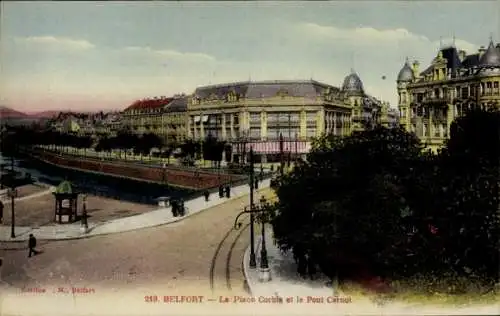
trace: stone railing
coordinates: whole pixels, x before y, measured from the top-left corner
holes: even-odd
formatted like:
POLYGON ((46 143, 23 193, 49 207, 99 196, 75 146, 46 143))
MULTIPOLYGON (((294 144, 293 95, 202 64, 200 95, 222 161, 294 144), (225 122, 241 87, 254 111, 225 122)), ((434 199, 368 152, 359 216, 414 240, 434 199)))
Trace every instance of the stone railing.
POLYGON ((114 176, 127 178, 193 189, 208 189, 217 187, 222 183, 228 183, 239 182, 246 176, 237 175, 212 173, 199 170, 184 170, 177 168, 174 169, 151 166, 120 162, 102 161, 91 159, 79 158, 38 150, 31 153, 31 156, 44 162, 52 164, 61 167, 93 172, 114 176))

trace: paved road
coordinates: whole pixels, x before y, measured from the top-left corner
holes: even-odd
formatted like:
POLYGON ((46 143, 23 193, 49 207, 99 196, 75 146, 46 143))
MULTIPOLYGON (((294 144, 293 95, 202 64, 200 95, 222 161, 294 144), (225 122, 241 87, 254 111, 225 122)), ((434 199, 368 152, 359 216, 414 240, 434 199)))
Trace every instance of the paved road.
MULTIPOLYGON (((84 305, 94 305, 101 299, 113 297, 114 302, 118 293, 121 299, 128 298, 127 303, 146 304, 144 296, 157 295, 161 301, 165 295, 202 295, 206 300, 210 297, 229 294, 227 287, 227 270, 230 274, 231 295, 246 295, 242 270, 242 262, 243 254, 249 242, 249 233, 247 228, 238 238, 238 232, 231 232, 225 242, 220 244, 233 225, 236 214, 248 204, 248 195, 223 204, 180 222, 159 227, 80 240, 45 242, 41 242, 40 249, 44 252, 28 260, 26 249, 18 250, 1 250, 9 245, 0 245, 0 255, 4 257, 4 265, 1 273, 3 281, 17 288, 29 288, 38 287, 51 293, 58 292, 59 288, 85 287, 94 289, 95 294, 80 294, 72 297, 72 304, 92 299, 84 305), (212 292, 210 278, 212 269, 215 292, 212 292), (214 256, 218 248, 222 248, 217 257, 214 256), (229 261, 229 269, 224 265, 229 261), (227 259, 229 251, 232 257, 227 259)), ((48 299, 61 294, 41 294, 23 293, 17 296, 13 295, 4 301, 4 312, 11 312, 17 298, 48 299)), ((43 301, 43 307, 50 307, 48 301, 43 301)), ((249 219, 245 219, 243 223, 242 230, 249 219)), ((269 194, 269 189, 264 189, 265 193, 269 194)), ((261 197, 259 192, 255 198, 261 197)))

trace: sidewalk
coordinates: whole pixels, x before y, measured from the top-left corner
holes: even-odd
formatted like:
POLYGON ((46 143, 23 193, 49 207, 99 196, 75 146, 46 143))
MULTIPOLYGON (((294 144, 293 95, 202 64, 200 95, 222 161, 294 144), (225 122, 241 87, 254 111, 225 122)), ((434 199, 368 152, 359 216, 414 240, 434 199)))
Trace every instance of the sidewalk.
MULTIPOLYGON (((243 270, 251 295, 256 298, 263 297, 280 297, 284 299, 284 304, 272 304, 272 313, 279 315, 344 315, 352 314, 375 315, 409 315, 436 314, 463 315, 470 314, 497 315, 499 306, 495 305, 454 307, 455 306, 438 306, 419 304, 411 304, 399 302, 388 302, 382 305, 377 304, 365 296, 355 296, 351 297, 329 285, 327 276, 321 276, 314 280, 300 278, 296 272, 296 265, 291 252, 283 254, 274 243, 271 227, 266 226, 266 245, 268 257, 268 262, 272 279, 267 282, 260 282, 259 277, 260 254, 262 239, 258 238, 255 249, 256 254, 257 268, 253 269, 249 267, 250 245, 246 250, 243 260, 243 270), (348 303, 334 302, 335 297, 342 299, 347 299, 348 303), (293 303, 286 303, 286 297, 293 297, 293 303), (302 303, 298 303, 298 296, 303 299, 302 303)), ((265 311, 269 304, 259 304, 257 308, 265 311)))
MULTIPOLYGON (((87 233, 83 232, 81 226, 80 222, 69 224, 56 224, 44 226, 36 228, 30 227, 15 227, 16 238, 10 238, 10 226, 0 226, 0 241, 7 242, 14 242, 27 241, 30 234, 34 234, 38 240, 57 240, 86 238, 99 235, 104 235, 163 225, 175 222, 180 221, 202 211, 221 204, 233 199, 241 197, 249 194, 249 185, 241 185, 231 188, 231 199, 219 198, 218 192, 210 194, 210 199, 207 203, 203 196, 185 202, 186 211, 186 215, 182 217, 173 217, 170 207, 161 208, 153 211, 138 215, 111 220, 103 223, 88 223, 89 228, 87 233)), ((259 190, 265 188, 269 187, 271 180, 267 179, 259 183, 259 190)))
MULTIPOLYGON (((49 187, 49 189, 39 192, 33 194, 18 198, 15 198, 15 202, 21 201, 29 199, 34 198, 45 195, 50 194, 54 191, 54 187, 49 187)), ((9 198, 5 199, 1 199, 2 203, 7 204, 5 203, 10 203, 11 199, 9 198)))

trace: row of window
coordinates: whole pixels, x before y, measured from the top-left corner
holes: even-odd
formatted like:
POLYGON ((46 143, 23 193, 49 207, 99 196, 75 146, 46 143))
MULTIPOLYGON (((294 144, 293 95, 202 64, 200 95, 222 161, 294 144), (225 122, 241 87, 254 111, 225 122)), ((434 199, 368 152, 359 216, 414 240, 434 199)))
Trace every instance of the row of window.
POLYGON ((200 124, 202 121, 204 124, 215 125, 222 125, 223 119, 224 118, 227 125, 231 122, 231 117, 233 120, 233 124, 238 126, 239 122, 239 115, 240 114, 236 113, 234 114, 215 114, 205 115, 191 116, 190 121, 191 119, 191 123, 196 124, 200 124))
MULTIPOLYGON (((491 82, 481 83, 475 86, 459 87, 448 89, 435 88, 424 93, 413 93, 412 98, 417 102, 422 102, 426 98, 447 98, 451 97, 464 98, 473 97, 477 95, 485 96, 492 95, 500 95, 500 83, 497 81, 491 82)), ((405 103, 410 100, 407 99, 407 94, 404 92, 400 92, 400 102, 405 103)))
POLYGON ((417 127, 414 123, 412 126, 412 132, 415 132, 417 136, 422 137, 428 137, 430 136, 435 137, 439 137, 444 138, 448 137, 448 130, 446 124, 433 124, 432 129, 429 129, 429 125, 427 124, 422 124, 421 128, 417 130, 417 127))
MULTIPOLYGON (((300 112, 274 112, 272 113, 268 113, 267 118, 267 122, 272 123, 300 123, 300 112)), ((195 124, 202 122, 208 125, 222 125, 223 121, 223 114, 213 114, 209 115, 203 115, 207 118, 203 120, 197 118, 197 116, 192 116, 191 121, 195 124)), ((251 124, 255 124, 261 122, 261 112, 251 112, 249 118, 251 124)), ((233 125, 239 125, 239 117, 237 113, 234 114, 225 114, 225 121, 227 125, 231 120, 231 115, 233 119, 233 125)), ((317 112, 306 112, 306 123, 315 123, 317 118, 317 112)))
MULTIPOLYGON (((430 116, 430 110, 424 107, 412 107, 411 110, 411 118, 414 118, 418 116, 420 117, 424 117, 429 118, 430 116)), ((448 109, 446 108, 434 108, 433 111, 433 118, 438 119, 443 119, 447 117, 447 113, 448 109)), ((400 110, 400 116, 404 118, 408 114, 406 109, 404 108, 400 110)))
MULTIPOLYGON (((299 139, 300 135, 300 128, 268 128, 266 136, 262 134, 262 130, 259 128, 250 128, 246 135, 241 135, 247 137, 251 139, 261 139, 263 136, 267 139, 279 139, 280 135, 285 139, 299 139)), ((204 130, 204 135, 211 135, 215 137, 220 139, 224 137, 222 130, 218 129, 208 129, 204 130)), ((306 130, 306 137, 311 138, 316 137, 316 127, 307 127, 306 130)), ((231 130, 227 129, 225 135, 226 138, 238 138, 240 134, 238 130, 231 134, 231 130)), ((200 131, 196 129, 192 131, 194 135, 200 135, 200 131)))

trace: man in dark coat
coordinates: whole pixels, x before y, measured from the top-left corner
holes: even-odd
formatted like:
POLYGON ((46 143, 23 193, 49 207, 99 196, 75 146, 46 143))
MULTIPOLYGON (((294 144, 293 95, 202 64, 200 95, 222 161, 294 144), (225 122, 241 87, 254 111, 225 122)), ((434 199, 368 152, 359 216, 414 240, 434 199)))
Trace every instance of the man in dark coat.
POLYGON ((180 216, 184 216, 185 215, 185 211, 184 200, 181 198, 179 201, 178 209, 178 213, 180 216))
POLYGON ((179 216, 178 215, 178 200, 174 199, 172 199, 171 202, 171 207, 172 215, 175 217, 179 216))
POLYGON ((35 249, 37 241, 33 234, 30 234, 29 237, 28 245, 29 249, 29 253, 28 257, 31 257, 33 253, 34 256, 35 255, 39 253, 35 250, 35 249))
POLYGON ((4 209, 4 205, 2 201, 0 201, 0 224, 3 224, 3 217, 4 209))

